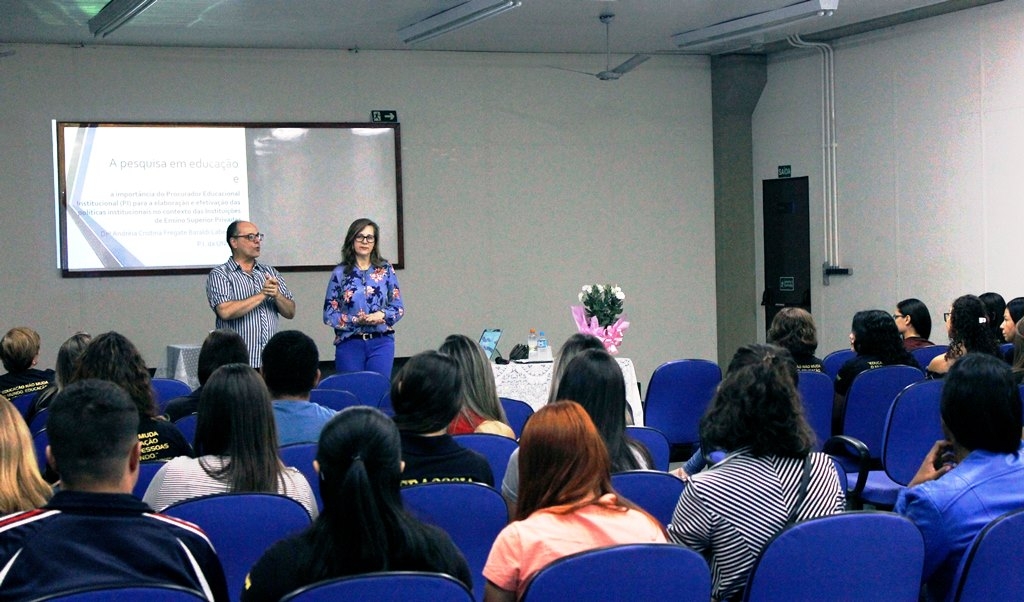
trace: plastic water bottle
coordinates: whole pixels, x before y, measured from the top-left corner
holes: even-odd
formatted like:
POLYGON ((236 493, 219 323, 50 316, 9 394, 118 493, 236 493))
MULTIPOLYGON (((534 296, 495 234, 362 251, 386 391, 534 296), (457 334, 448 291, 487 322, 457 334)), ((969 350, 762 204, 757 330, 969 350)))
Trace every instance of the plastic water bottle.
POLYGON ((552 360, 552 355, 548 340, 542 330, 537 339, 537 359, 544 361, 545 360, 552 360))
POLYGON ((529 353, 531 357, 535 355, 537 351, 538 345, 538 340, 537 331, 532 327, 529 332, 527 343, 529 353))

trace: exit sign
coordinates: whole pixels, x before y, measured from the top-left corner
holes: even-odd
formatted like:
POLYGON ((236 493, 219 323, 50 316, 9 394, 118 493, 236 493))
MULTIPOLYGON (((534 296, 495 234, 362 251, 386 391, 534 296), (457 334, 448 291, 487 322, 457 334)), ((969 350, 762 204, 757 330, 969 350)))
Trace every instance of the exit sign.
POLYGON ((792 176, 792 170, 791 165, 781 165, 777 167, 778 171, 778 178, 788 178, 792 176))
POLYGON ((372 122, 397 122, 397 112, 393 110, 373 110, 371 113, 371 118, 372 122))

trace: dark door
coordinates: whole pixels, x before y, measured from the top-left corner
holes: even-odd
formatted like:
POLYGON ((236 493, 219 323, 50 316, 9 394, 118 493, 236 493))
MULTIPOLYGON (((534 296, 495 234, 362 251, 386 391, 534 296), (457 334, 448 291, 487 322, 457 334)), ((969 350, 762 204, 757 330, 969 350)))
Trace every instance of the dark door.
POLYGON ((764 266, 765 288, 762 299, 765 310, 766 327, 770 325, 776 313, 784 307, 801 307, 811 312, 811 288, 808 177, 763 180, 764 250, 764 266))

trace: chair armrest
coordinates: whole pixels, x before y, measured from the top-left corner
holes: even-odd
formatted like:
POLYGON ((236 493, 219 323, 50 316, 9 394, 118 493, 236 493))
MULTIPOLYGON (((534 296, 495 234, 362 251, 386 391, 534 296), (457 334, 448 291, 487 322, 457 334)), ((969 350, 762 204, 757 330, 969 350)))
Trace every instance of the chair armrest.
POLYGON ((838 435, 828 438, 823 447, 823 451, 828 454, 842 458, 855 460, 858 476, 854 486, 846 494, 858 501, 864 489, 870 467, 870 455, 868 447, 857 438, 846 435, 838 435))

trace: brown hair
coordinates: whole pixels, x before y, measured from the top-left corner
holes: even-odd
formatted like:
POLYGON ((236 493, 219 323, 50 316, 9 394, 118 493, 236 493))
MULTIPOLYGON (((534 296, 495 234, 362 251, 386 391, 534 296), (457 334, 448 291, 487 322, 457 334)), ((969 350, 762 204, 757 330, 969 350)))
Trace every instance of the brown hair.
POLYGON ((791 354, 814 354, 818 345, 815 323, 811 314, 802 308, 792 307, 780 310, 775 316, 767 333, 768 342, 789 350, 791 354))
POLYGON ((0 341, 0 359, 8 372, 23 372, 31 367, 33 361, 39 353, 41 341, 38 333, 29 327, 17 327, 8 331, 0 341))

